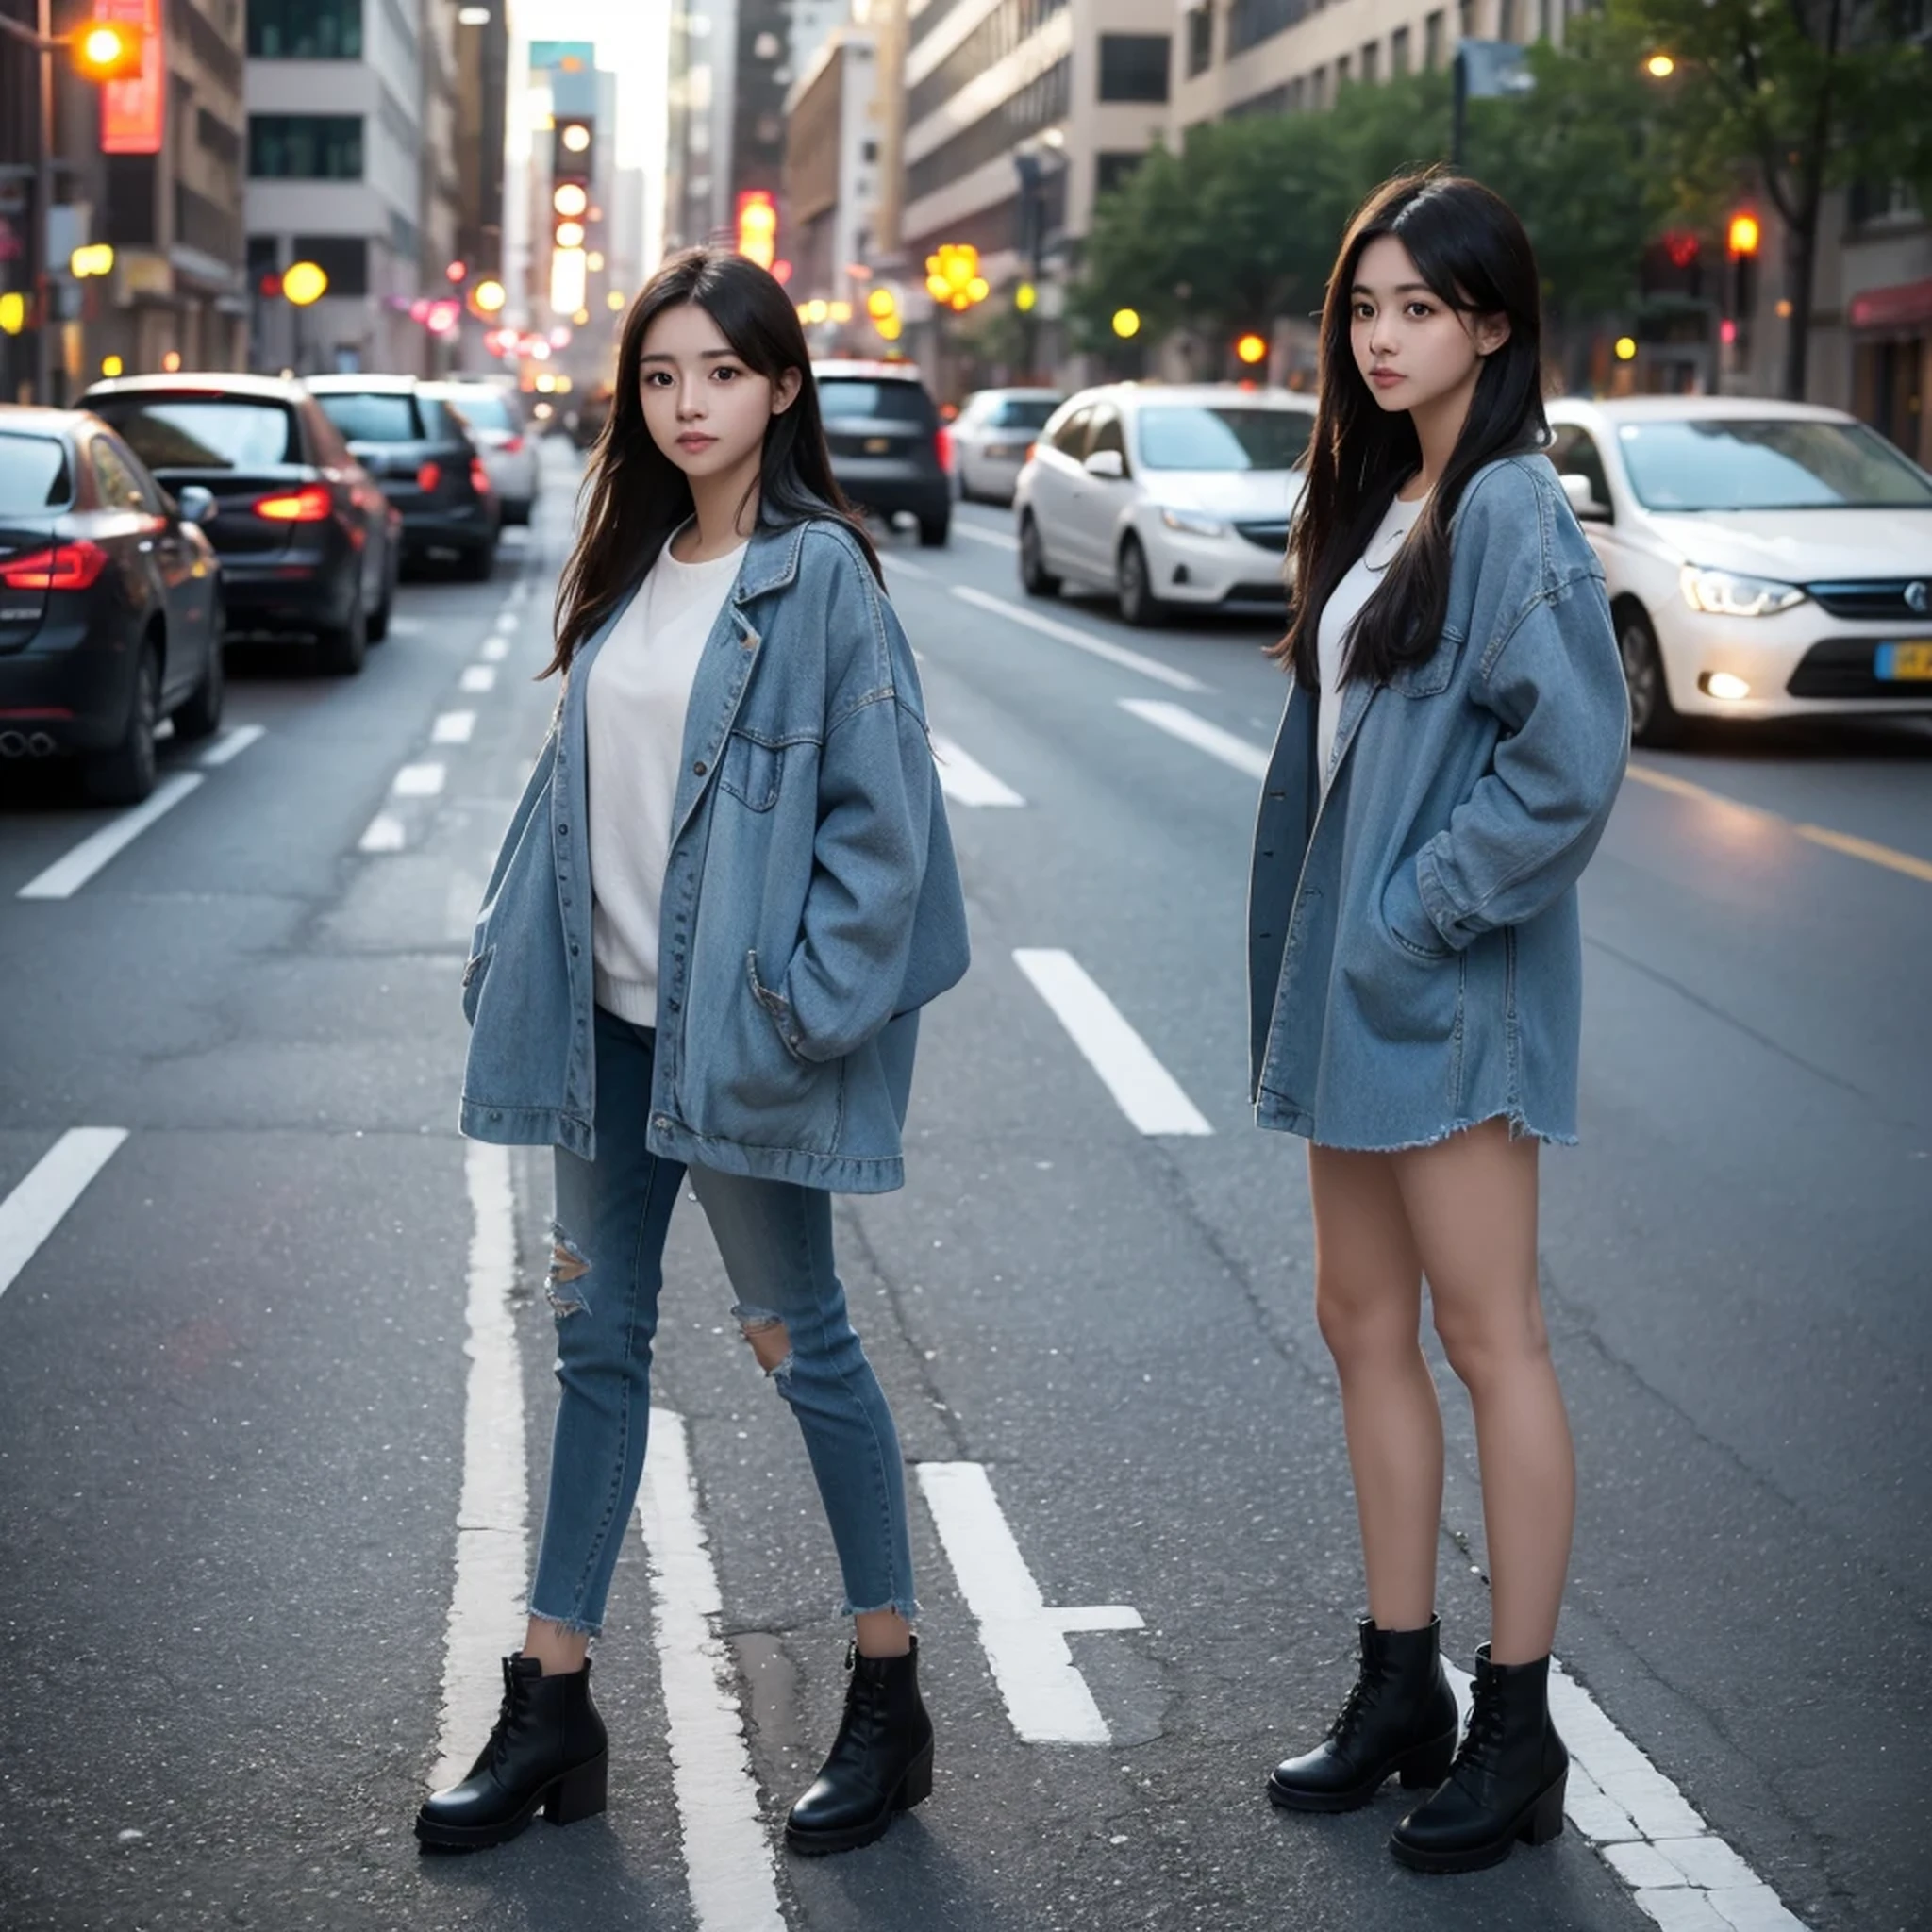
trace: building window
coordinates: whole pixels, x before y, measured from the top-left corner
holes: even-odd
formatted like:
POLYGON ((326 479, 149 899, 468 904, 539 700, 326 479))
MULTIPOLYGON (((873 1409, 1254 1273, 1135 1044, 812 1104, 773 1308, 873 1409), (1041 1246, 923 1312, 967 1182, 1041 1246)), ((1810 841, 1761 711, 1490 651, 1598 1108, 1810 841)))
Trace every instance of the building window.
POLYGON ((258 178, 360 179, 363 174, 363 122, 360 116, 309 115, 251 115, 249 119, 249 175, 258 178))
MULTIPOLYGON (((943 107, 954 95, 1022 46, 1065 8, 1067 0, 1000 0, 936 66, 908 90, 906 114, 907 126, 915 125, 943 107)), ((935 8, 917 17, 923 23, 935 8)))
POLYGON ((1411 30, 1405 26, 1393 31, 1390 37, 1391 71, 1392 76, 1406 75, 1410 72, 1411 58, 1411 30))
POLYGON ((308 260, 322 268, 328 279, 329 295, 365 295, 369 292, 368 244, 364 238, 353 236, 296 236, 292 240, 291 260, 308 260))
POLYGON ((1515 42, 1518 33, 1518 10, 1517 0, 1499 0, 1497 18, 1497 38, 1507 42, 1515 42))
POLYGON ((1444 11, 1439 9, 1427 14, 1424 24, 1424 66, 1430 74, 1439 71, 1442 63, 1445 25, 1444 11))
POLYGON ((1338 95, 1342 88, 1348 84, 1352 77, 1352 69, 1351 57, 1345 54, 1338 57, 1335 65, 1335 79, 1338 95))
POLYGON ((247 50, 250 57, 273 58, 360 59, 363 50, 361 0, 248 0, 247 50))
POLYGON ((974 168, 1008 153, 1024 140, 1064 119, 1071 107, 1071 62, 1064 58, 997 108, 914 162, 907 170, 907 198, 914 202, 953 182, 974 168))
POLYGON ((865 164, 875 164, 878 158, 878 144, 876 140, 869 139, 862 143, 861 158, 865 164))
POLYGON ((1210 6, 1198 6, 1187 15, 1187 71, 1190 77, 1197 76, 1212 64, 1213 11, 1210 6))
POLYGON ((1375 84, 1379 78, 1379 42, 1363 44, 1360 53, 1360 77, 1365 84, 1375 84))
POLYGON ((1308 106, 1312 110, 1321 111, 1326 103, 1327 73, 1325 66, 1317 66, 1309 76, 1308 91, 1308 106))
POLYGON ((1143 151, 1124 152, 1103 151, 1095 156, 1095 195, 1109 193, 1121 187, 1146 158, 1143 151))
POLYGON ((1308 12, 1308 0, 1233 0, 1229 10, 1228 51, 1230 58, 1257 44, 1300 22, 1308 12))
POLYGON ((1106 34, 1100 35, 1099 98, 1102 102, 1167 102, 1169 94, 1170 37, 1166 35, 1130 35, 1106 34))

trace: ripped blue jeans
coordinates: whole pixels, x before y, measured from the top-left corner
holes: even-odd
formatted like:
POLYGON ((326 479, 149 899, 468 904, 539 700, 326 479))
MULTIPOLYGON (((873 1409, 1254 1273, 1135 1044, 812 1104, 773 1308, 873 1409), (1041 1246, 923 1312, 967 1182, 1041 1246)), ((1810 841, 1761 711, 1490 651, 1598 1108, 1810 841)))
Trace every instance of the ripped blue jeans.
MULTIPOLYGON (((555 1149, 556 1222, 548 1290, 557 1325, 558 1402, 542 1533, 528 1613, 593 1636, 602 1625, 608 1591, 641 1482, 648 1429, 652 1348, 658 1323, 664 1241, 686 1168, 652 1156, 645 1146, 655 1034, 596 1008, 596 1161, 555 1149)), ((691 1168, 690 1179, 717 1241, 745 1330, 786 1351, 771 1374, 802 1430, 842 1572, 845 1614, 891 1608, 916 1614, 901 1450, 888 1402, 850 1322, 833 1255, 830 1196, 823 1191, 691 1168)))

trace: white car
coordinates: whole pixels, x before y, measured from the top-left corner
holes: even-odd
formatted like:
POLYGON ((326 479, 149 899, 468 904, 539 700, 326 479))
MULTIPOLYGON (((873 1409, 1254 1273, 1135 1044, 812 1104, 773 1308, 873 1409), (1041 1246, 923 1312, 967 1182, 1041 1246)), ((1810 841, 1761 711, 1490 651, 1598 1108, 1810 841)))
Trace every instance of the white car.
POLYGON ((491 485, 502 505, 502 520, 505 525, 528 525, 540 487, 536 436, 525 425, 517 392, 502 383, 454 379, 430 384, 431 391, 452 403, 472 429, 491 485))
POLYGON ((1061 391, 1054 389, 1006 388, 978 391, 970 396, 950 426, 955 454, 955 473, 961 500, 984 500, 1010 504, 1018 476, 1034 439, 1064 398, 1061 391))
POLYGON ((1181 607, 1252 609, 1285 617, 1284 562, 1289 524, 1304 481, 1296 467, 1306 449, 1316 413, 1312 400, 1286 391, 1220 384, 1169 386, 1122 383, 1083 391, 1064 403, 1041 432, 1015 491, 1022 584, 1034 596, 1053 595, 1066 577, 1114 589, 1124 617, 1132 625, 1155 625, 1181 607))
POLYGON ((1562 399, 1547 406, 1556 440, 1549 455, 1605 570, 1630 692, 1634 739, 1652 746, 1671 742, 1688 717, 1748 720, 1870 712, 1932 712, 1932 478, 1855 417, 1822 407, 1750 398, 1640 397, 1600 402, 1562 399))

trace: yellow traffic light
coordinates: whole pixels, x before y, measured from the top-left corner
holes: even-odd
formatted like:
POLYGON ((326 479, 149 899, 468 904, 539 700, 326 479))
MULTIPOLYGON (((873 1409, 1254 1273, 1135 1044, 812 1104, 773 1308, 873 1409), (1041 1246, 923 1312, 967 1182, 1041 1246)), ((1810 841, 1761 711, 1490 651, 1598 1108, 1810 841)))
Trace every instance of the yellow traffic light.
POLYGON ((772 195, 762 189, 741 192, 737 201, 738 253, 770 271, 776 257, 777 214, 772 195))
POLYGON ((1618 360, 1627 362, 1635 359, 1638 353, 1638 344, 1635 339, 1627 335, 1618 338, 1614 345, 1614 351, 1618 360))
POLYGON ((1236 355, 1243 364, 1253 366, 1264 360, 1268 353, 1268 344, 1264 337, 1253 332, 1247 332, 1241 336, 1236 344, 1236 355))
POLYGON ((896 308, 895 299, 890 289, 876 288, 870 291, 866 299, 867 313, 875 321, 882 321, 893 315, 896 308))
POLYGON ((1115 312, 1110 320, 1114 334, 1124 340, 1129 339, 1139 332, 1141 325, 1141 317, 1137 311, 1129 308, 1123 308, 1115 312))
POLYGON ((140 77, 143 64, 143 41, 140 31, 112 22, 94 22, 75 36, 71 42, 74 70, 87 80, 102 83, 140 77))
POLYGON ((0 332, 11 336, 20 334, 25 326, 26 309, 25 295, 16 291, 0 292, 0 332))
POLYGON ((1038 294, 1035 285, 1030 282, 1022 282, 1017 287, 1014 296, 1014 306, 1021 313, 1028 313, 1037 306, 1038 294))
POLYGON ((319 299, 327 290, 328 278, 325 271, 314 262, 301 261, 291 265, 282 275, 282 293, 293 306, 306 307, 319 299))
POLYGON ((69 264, 70 274, 77 279, 101 276, 112 273, 115 258, 111 244, 98 243, 77 248, 71 253, 69 264))
POLYGON ((1729 252, 1737 258, 1755 257, 1758 251, 1761 238, 1760 224, 1755 215, 1747 211, 1740 211, 1731 217, 1728 226, 1727 237, 1729 252))

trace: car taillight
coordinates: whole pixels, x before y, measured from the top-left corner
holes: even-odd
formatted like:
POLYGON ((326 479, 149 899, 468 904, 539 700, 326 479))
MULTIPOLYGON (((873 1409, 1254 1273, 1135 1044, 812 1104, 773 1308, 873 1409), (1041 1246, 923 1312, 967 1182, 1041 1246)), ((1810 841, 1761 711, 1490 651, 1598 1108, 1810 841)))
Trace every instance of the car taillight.
POLYGON ((436 491, 441 480, 441 471, 438 462, 431 460, 422 464, 417 474, 416 482, 418 488, 426 494, 436 491))
POLYGON ((1038 446, 1037 441, 1029 441, 1025 448, 1024 461, 1030 463, 1035 459, 1038 446))
POLYGON ((487 469, 480 457, 473 457, 470 467, 470 479, 473 491, 478 496, 487 495, 491 487, 487 469))
POLYGON ((108 551, 88 540, 25 553, 0 563, 0 582, 14 591, 77 591, 87 589, 98 579, 109 561, 108 551))
POLYGON ((261 497, 253 505, 254 514, 268 520, 305 523, 319 522, 329 518, 332 508, 331 493, 325 485, 309 485, 291 492, 281 492, 261 497))
POLYGON ((520 454, 524 447, 524 437, 520 434, 511 434, 502 446, 506 454, 520 454))
POLYGON ((943 473, 950 474, 953 468, 954 453, 952 434, 948 428, 941 426, 935 430, 934 441, 935 453, 939 465, 943 473))

